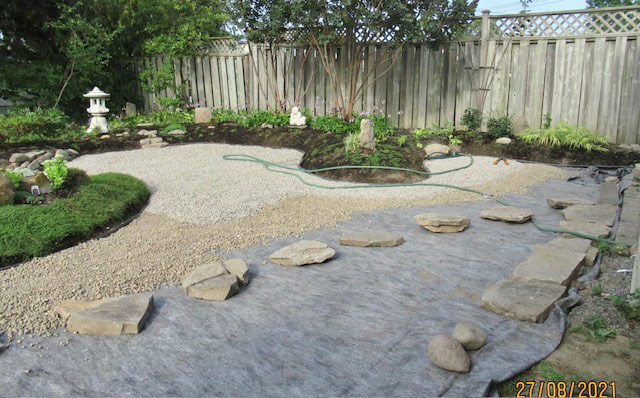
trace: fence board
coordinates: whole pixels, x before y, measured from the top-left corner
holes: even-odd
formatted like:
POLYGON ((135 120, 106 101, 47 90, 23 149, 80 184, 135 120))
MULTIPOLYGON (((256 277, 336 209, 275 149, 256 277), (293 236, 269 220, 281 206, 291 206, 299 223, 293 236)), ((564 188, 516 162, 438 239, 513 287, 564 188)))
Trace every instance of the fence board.
POLYGON ((455 98, 456 94, 457 77, 456 73, 457 57, 457 49, 455 45, 451 45, 444 48, 443 53, 443 73, 442 92, 444 97, 440 101, 443 105, 441 108, 441 112, 439 120, 443 125, 448 120, 455 121, 455 108, 456 102, 455 98))
POLYGON ((439 50, 429 50, 429 56, 430 60, 428 68, 429 73, 427 74, 428 82, 426 109, 425 127, 431 127, 440 124, 440 114, 442 82, 441 75, 442 77, 442 52, 439 50))
POLYGON ((618 142, 630 144, 640 143, 640 136, 638 132, 640 129, 640 113, 638 109, 640 101, 640 49, 639 45, 640 35, 632 42, 628 42, 627 46, 626 63, 622 86, 623 88, 619 116, 619 130, 620 132, 618 142))

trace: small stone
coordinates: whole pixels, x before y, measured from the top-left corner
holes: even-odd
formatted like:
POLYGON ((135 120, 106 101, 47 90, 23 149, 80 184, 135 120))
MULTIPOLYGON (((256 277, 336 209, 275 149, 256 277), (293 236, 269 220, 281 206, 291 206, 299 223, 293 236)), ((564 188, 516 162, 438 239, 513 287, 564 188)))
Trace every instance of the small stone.
POLYGON ((142 136, 147 136, 149 132, 148 130, 142 129, 137 132, 137 135, 142 136))
POLYGON ((104 134, 99 137, 102 140, 110 139, 112 137, 108 134, 104 134))
POLYGON ((616 219, 618 208, 617 206, 603 205, 574 205, 562 210, 566 220, 571 221, 588 222, 602 224, 611 227, 616 219))
POLYGON ((36 175, 36 172, 26 167, 21 167, 14 169, 14 171, 19 173, 22 174, 23 177, 32 177, 36 175))
POLYGON ((223 262, 224 267, 230 274, 235 275, 242 285, 247 285, 249 281, 249 270, 246 262, 240 259, 228 259, 223 262))
POLYGON ((513 134, 517 136, 522 134, 524 132, 530 127, 527 121, 524 117, 515 115, 512 118, 512 130, 513 134))
POLYGON ((311 240, 300 240, 302 241, 286 246, 275 252, 270 257, 271 261, 278 264, 288 266, 299 266, 308 264, 321 263, 334 256, 336 252, 325 243, 311 240))
POLYGON ((271 129, 275 127, 271 124, 267 123, 264 123, 259 127, 265 129, 271 129))
POLYGON ((142 147, 143 149, 152 148, 163 148, 169 145, 168 143, 164 142, 158 142, 160 143, 156 143, 144 145, 142 147))
POLYGON ((360 124, 359 147, 369 150, 375 150, 376 145, 375 140, 374 131, 374 127, 372 121, 368 119, 362 119, 360 124))
MULTIPOLYGON (((566 230, 580 233, 595 237, 604 238, 608 237, 612 231, 610 227, 606 225, 593 223, 589 222, 571 221, 561 221, 559 224, 559 229, 566 230)), ((562 237, 571 238, 579 238, 574 235, 566 233, 563 233, 562 237)))
POLYGON ((179 129, 175 129, 170 131, 166 134, 173 136, 183 135, 187 133, 183 130, 179 129))
POLYGON ((383 230, 371 229, 369 230, 360 231, 340 236, 338 240, 342 245, 362 247, 391 247, 398 246, 404 243, 405 241, 403 237, 397 234, 383 230))
POLYGON ((472 322, 466 321, 462 321, 457 324, 453 333, 453 338, 460 342, 466 350, 477 350, 483 346, 487 340, 487 336, 480 326, 472 322))
POLYGON ((557 209, 564 209, 570 206, 579 205, 595 205, 594 202, 582 199, 568 198, 548 198, 547 201, 550 206, 557 209))
POLYGON ((415 217, 417 223, 429 231, 439 233, 455 233, 464 231, 470 223, 470 219, 462 216, 456 215, 432 213, 423 213, 425 214, 420 214, 415 217))
POLYGON ((136 126, 136 127, 141 128, 146 128, 151 127, 154 125, 151 123, 138 123, 136 126))
POLYGON ((50 152, 46 152, 38 157, 36 160, 42 165, 45 162, 43 161, 49 160, 53 158, 53 154, 50 152))
POLYGON ((238 280, 235 275, 226 274, 195 284, 186 288, 186 292, 188 296, 205 300, 222 301, 234 295, 238 290, 238 280))
POLYGON ((501 145, 506 145, 511 144, 512 140, 511 138, 507 137, 501 137, 497 139, 496 139, 495 143, 501 145))
POLYGON ((210 109, 205 107, 199 107, 195 108, 195 123, 198 124, 208 123, 211 122, 212 118, 212 113, 210 109))
POLYGON ((441 144, 434 143, 427 145, 425 148, 426 157, 428 158, 433 157, 448 156, 450 154, 451 150, 449 146, 441 144))
POLYGON ((33 160, 33 161, 29 163, 28 167, 29 169, 34 171, 39 169, 41 167, 41 163, 37 160, 33 160))
POLYGON ((55 153, 55 157, 62 157, 63 160, 69 160, 70 156, 69 155, 65 150, 61 149, 57 149, 55 153))
POLYGON ((11 155, 9 159, 9 162, 14 163, 20 163, 20 164, 26 161, 29 161, 29 158, 26 154, 22 153, 15 153, 11 155))
POLYGON ((431 340, 428 347, 428 354, 433 363, 437 366, 445 370, 463 373, 469 372, 471 363, 468 355, 459 341, 448 335, 441 334, 434 337, 431 340))
POLYGON ((480 212, 480 217, 491 220, 515 223, 524 223, 532 219, 533 213, 529 210, 512 206, 507 206, 499 205, 495 206, 480 212))
POLYGON ((632 150, 638 152, 640 152, 640 144, 632 144, 630 145, 632 150))
POLYGON ((67 329, 71 332, 76 332, 81 334, 98 335, 113 335, 136 334, 140 332, 151 313, 153 308, 153 296, 150 294, 137 294, 113 298, 93 308, 88 309, 73 313, 69 317, 67 321, 67 329))
POLYGON ((222 264, 217 263, 213 262, 214 263, 209 263, 198 266, 185 277, 182 282, 182 287, 186 289, 188 287, 219 276, 228 274, 227 270, 226 270, 222 264))
POLYGON ((605 178, 605 182, 616 183, 616 184, 620 182, 619 178, 614 176, 609 176, 605 178))

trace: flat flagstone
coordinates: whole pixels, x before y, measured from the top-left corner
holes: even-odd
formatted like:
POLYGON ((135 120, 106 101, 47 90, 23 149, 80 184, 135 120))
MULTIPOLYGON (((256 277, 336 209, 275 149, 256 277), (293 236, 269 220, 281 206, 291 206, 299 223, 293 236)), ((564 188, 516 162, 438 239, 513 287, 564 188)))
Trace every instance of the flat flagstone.
POLYGON ((585 258, 586 253, 579 253, 548 245, 541 245, 535 247, 531 256, 515 268, 512 275, 513 279, 558 283, 566 286, 571 282, 572 278, 576 276, 585 258))
POLYGON ((564 209, 576 205, 594 205, 594 202, 582 199, 572 198, 548 198, 547 201, 550 206, 557 209, 564 209))
POLYGON ((228 272, 223 265, 219 263, 214 262, 212 263, 208 263, 198 266, 189 273, 182 281, 182 287, 185 289, 198 283, 204 282, 206 280, 218 277, 219 276, 228 274, 228 272))
MULTIPOLYGON (((584 234, 601 238, 605 238, 609 236, 612 230, 609 226, 601 224, 587 222, 577 221, 560 221, 559 228, 564 230, 568 230, 584 234)), ((565 233, 563 233, 562 237, 571 238, 579 238, 574 235, 565 233)))
POLYGON ((76 332, 81 334, 98 335, 114 335, 137 334, 142 330, 145 322, 151 313, 153 308, 153 296, 150 294, 139 294, 123 296, 107 300, 93 307, 76 312, 70 314, 67 321, 67 329, 71 332, 76 332))
POLYGON ((185 290, 188 296, 204 300, 217 301, 222 301, 236 294, 239 288, 238 279, 235 275, 228 274, 224 274, 187 287, 185 290))
POLYGON ((338 239, 341 245, 364 247, 392 247, 400 245, 404 243, 404 239, 401 235, 384 230, 374 229, 369 229, 341 235, 338 239))
POLYGON ((455 233, 464 231, 470 223, 470 219, 459 215, 450 214, 428 213, 424 213, 416 216, 415 218, 418 224, 419 224, 426 229, 432 232, 441 233, 455 233))
POLYGON ((584 261, 584 265, 591 267, 594 265, 598 252, 597 248, 593 245, 591 240, 575 237, 571 238, 559 237, 547 243, 547 245, 553 246, 562 249, 572 251, 578 253, 586 253, 584 261))
POLYGON ((321 263, 334 256, 336 252, 325 243, 311 240, 302 240, 295 243, 284 247, 270 255, 270 260, 276 264, 288 266, 298 266, 316 263, 321 263))
POLYGON ((546 318, 554 303, 564 295, 566 287, 558 284, 534 281, 511 280, 499 281, 487 289, 483 293, 481 306, 485 309, 510 318, 523 321, 542 323, 546 318))
POLYGON ((530 210, 511 206, 498 205, 482 211, 481 210, 480 217, 491 220, 516 223, 524 223, 532 219, 533 214, 530 210))
POLYGON ((617 215, 618 206, 602 205, 575 205, 562 210, 562 211, 567 221, 578 221, 589 222, 607 225, 608 226, 612 226, 617 215))

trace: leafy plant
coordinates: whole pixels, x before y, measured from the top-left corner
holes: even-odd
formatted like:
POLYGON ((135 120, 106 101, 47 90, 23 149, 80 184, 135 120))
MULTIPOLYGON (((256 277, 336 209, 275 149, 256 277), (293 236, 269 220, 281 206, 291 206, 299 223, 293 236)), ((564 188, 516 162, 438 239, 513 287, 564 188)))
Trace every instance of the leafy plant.
POLYGON ((338 136, 347 135, 345 134, 355 133, 359 131, 359 127, 354 123, 344 120, 335 116, 326 115, 324 116, 319 116, 311 120, 310 126, 315 129, 334 133, 338 136))
POLYGON ((423 148, 423 144, 419 141, 429 138, 437 138, 447 139, 453 135, 454 129, 453 121, 447 120, 444 126, 442 127, 437 124, 433 124, 431 128, 415 129, 413 134, 416 144, 419 148, 423 148))
POLYGON ((625 320, 635 320, 640 319, 640 289, 636 289, 634 293, 623 296, 613 295, 611 298, 615 308, 618 310, 625 320))
POLYGON ((181 130, 186 131, 186 129, 182 124, 176 123, 172 123, 161 129, 159 133, 160 135, 164 135, 168 133, 173 130, 181 130))
POLYGON ((481 127, 482 123, 482 113, 479 109, 473 108, 467 108, 464 112, 462 119, 462 124, 468 128, 468 131, 475 132, 479 131, 481 127))
POLYGON ((495 139, 503 137, 509 137, 512 133, 512 120, 510 116, 506 115, 498 116, 500 115, 493 115, 488 119, 487 126, 488 134, 491 138, 495 139))
POLYGON ((36 108, 32 110, 24 108, 9 113, 5 115, 0 115, 0 136, 7 137, 9 142, 15 142, 27 136, 36 136, 42 139, 54 138, 60 135, 71 121, 64 113, 57 109, 46 109, 36 108))
POLYGON ((591 289, 591 296, 601 296, 603 292, 603 288, 602 284, 598 284, 591 289))
POLYGON ((360 135, 359 133, 349 133, 344 140, 345 150, 346 153, 358 152, 358 149, 360 135))
POLYGON ((461 145, 463 142, 461 138, 457 137, 452 134, 451 133, 448 137, 449 143, 451 145, 461 145))
POLYGON ((573 330, 579 332, 580 332, 586 335, 588 339, 599 342, 603 342, 610 338, 615 337, 618 333, 617 329, 613 327, 609 327, 602 317, 598 314, 594 314, 585 321, 583 322, 583 326, 579 326, 573 330))
POLYGON ((551 127, 552 119, 550 112, 546 112, 544 115, 543 129, 548 129, 551 127))
POLYGON ((23 177, 22 174, 11 170, 2 170, 2 174, 3 174, 12 182, 14 189, 14 190, 19 188, 19 185, 23 177))
POLYGON ((397 138, 397 143, 399 147, 403 147, 408 137, 408 135, 403 135, 397 138))
POLYGON ((48 160, 43 163, 45 176, 46 175, 51 183, 51 187, 54 191, 59 189, 63 184, 68 173, 68 169, 64 160, 61 156, 56 156, 55 159, 48 160))
POLYGON ((582 149, 588 152, 594 150, 602 152, 608 152, 606 146, 608 142, 606 137, 584 127, 578 126, 571 126, 565 122, 562 122, 557 125, 546 129, 536 130, 526 130, 519 138, 525 142, 534 143, 541 145, 555 147, 566 147, 574 149, 582 149))

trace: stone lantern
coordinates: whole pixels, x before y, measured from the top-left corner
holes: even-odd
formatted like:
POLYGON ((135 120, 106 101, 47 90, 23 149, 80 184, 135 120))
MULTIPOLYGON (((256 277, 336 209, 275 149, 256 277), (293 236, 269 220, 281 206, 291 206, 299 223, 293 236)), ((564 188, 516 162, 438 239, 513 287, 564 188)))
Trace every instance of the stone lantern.
POLYGON ((95 128, 99 128, 102 133, 108 133, 108 128, 106 116, 109 111, 105 104, 106 100, 111 95, 101 91, 98 87, 94 87, 94 89, 82 96, 90 100, 90 105, 87 111, 91 116, 90 123, 86 133, 90 132, 95 128))

